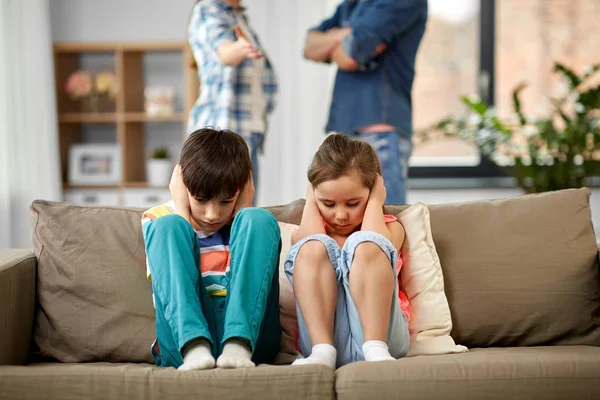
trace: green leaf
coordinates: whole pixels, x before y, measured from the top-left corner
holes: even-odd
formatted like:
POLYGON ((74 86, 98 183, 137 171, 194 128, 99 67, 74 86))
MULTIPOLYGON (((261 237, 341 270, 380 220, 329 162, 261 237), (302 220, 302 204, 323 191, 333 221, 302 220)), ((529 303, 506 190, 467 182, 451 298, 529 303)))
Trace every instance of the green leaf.
POLYGON ((587 90, 581 93, 580 93, 578 101, 580 103, 587 109, 600 109, 600 84, 587 90))
POLYGON ((562 109, 562 103, 559 99, 550 98, 551 103, 554 107, 555 111, 559 114, 566 124, 568 126, 570 125, 572 121, 571 120, 562 109))
POLYGON ((562 73, 569 83, 571 88, 572 89, 576 88, 582 81, 577 75, 576 73, 562 64, 558 62, 555 63, 554 71, 562 73))
POLYGON ((527 83, 523 82, 518 85, 515 88, 512 93, 513 105, 513 107, 515 112, 518 116, 521 126, 525 125, 527 121, 521 110, 521 103, 519 97, 521 91, 527 87, 527 83))
POLYGON ((471 100, 471 98, 463 95, 461 98, 462 102, 470 109, 474 111, 478 114, 482 116, 484 115, 488 108, 488 107, 483 101, 479 100, 475 101, 471 100))
POLYGON ((600 69, 600 64, 595 64, 590 67, 589 71, 585 72, 583 77, 585 81, 588 78, 600 69))

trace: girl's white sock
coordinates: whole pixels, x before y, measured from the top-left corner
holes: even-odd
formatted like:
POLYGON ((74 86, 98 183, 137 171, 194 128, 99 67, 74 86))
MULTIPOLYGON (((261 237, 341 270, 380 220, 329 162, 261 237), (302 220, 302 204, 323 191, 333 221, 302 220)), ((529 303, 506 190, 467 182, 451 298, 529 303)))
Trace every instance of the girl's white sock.
POLYGON ((396 360, 390 354, 387 344, 385 342, 377 340, 371 340, 365 342, 362 347, 363 352, 365 361, 372 362, 381 361, 396 360))
POLYGON ((311 355, 307 358, 299 359, 294 361, 292 365, 297 365, 320 364, 325 365, 330 368, 335 370, 336 365, 337 351, 333 345, 327 344, 317 344, 312 347, 311 355))

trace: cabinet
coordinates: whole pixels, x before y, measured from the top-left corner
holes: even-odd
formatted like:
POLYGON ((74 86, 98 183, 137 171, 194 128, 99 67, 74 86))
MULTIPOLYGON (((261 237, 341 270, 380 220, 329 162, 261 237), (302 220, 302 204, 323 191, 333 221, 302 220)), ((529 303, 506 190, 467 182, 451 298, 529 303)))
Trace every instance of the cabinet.
POLYGON ((54 47, 55 78, 59 127, 58 132, 64 200, 76 203, 139 206, 145 206, 150 198, 162 199, 167 188, 159 189, 148 188, 146 177, 146 159, 155 147, 165 147, 169 150, 171 161, 175 162, 186 135, 187 116, 198 95, 199 83, 196 70, 192 68, 192 57, 187 42, 137 42, 75 43, 55 42, 54 47), (82 185, 74 186, 69 184, 69 150, 73 144, 96 144, 117 144, 120 148, 120 182, 102 186, 82 185), (79 70, 94 72, 113 71, 118 90, 113 100, 101 96, 92 109, 82 101, 73 99, 65 92, 65 86, 70 74, 79 70), (173 88, 175 93, 174 112, 167 115, 152 116, 145 114, 145 88, 157 85, 173 88), (135 189, 132 196, 128 189, 135 189))

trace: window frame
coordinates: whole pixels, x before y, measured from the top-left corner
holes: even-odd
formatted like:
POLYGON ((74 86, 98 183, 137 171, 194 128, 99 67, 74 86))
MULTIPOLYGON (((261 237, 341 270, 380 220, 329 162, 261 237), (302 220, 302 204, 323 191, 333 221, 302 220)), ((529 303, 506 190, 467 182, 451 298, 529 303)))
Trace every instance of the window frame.
MULTIPOLYGON (((480 0, 479 45, 479 63, 477 83, 478 93, 488 104, 495 105, 495 28, 496 24, 495 15, 496 0, 480 0)), ((482 157, 479 165, 475 166, 433 166, 429 167, 417 166, 411 166, 409 169, 409 178, 470 178, 493 177, 503 177, 507 175, 504 172, 486 157, 482 157)))

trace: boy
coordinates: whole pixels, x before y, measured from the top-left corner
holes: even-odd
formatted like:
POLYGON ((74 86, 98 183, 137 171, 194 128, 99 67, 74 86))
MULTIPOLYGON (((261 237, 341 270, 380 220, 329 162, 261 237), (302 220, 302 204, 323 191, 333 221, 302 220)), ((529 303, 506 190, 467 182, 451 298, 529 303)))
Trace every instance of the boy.
POLYGON ((215 367, 226 368, 254 367, 256 363, 271 362, 278 353, 280 340, 278 264, 280 248, 280 232, 274 216, 264 209, 251 208, 254 192, 251 163, 247 145, 240 136, 230 131, 205 128, 193 132, 185 142, 169 186, 172 200, 162 205, 150 209, 143 214, 142 221, 147 257, 148 277, 151 281, 156 312, 157 341, 151 346, 156 365, 163 367, 171 366, 183 370, 209 369, 215 367))

